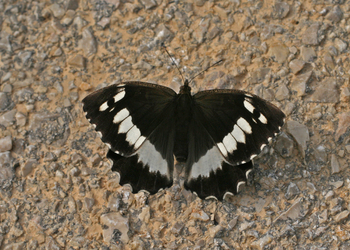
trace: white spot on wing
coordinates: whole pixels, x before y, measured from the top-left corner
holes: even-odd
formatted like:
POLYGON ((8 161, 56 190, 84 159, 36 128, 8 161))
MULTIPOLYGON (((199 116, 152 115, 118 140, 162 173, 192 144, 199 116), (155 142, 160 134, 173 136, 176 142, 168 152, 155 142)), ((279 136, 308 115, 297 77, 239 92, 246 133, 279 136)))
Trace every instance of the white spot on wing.
POLYGON ((113 123, 117 124, 118 123, 126 118, 130 115, 129 111, 125 108, 120 111, 114 116, 113 123))
POLYGON ((143 163, 144 165, 148 165, 149 167, 150 172, 155 172, 159 171, 160 174, 169 176, 168 175, 168 166, 167 162, 155 148, 153 144, 152 144, 147 140, 146 140, 137 152, 137 153, 139 157, 138 161, 143 163))
POLYGON ((246 177, 248 180, 249 175, 252 170, 253 169, 250 169, 246 171, 246 177))
POLYGON ((235 195, 231 192, 226 192, 223 197, 224 201, 225 200, 230 196, 234 196, 235 195))
POLYGON ((204 199, 207 200, 213 199, 218 200, 217 197, 213 196, 208 196, 204 199))
POLYGON ((109 148, 111 149, 111 145, 109 143, 105 143, 108 147, 109 148))
POLYGON ((146 139, 146 137, 142 136, 140 136, 136 142, 134 146, 135 149, 138 149, 146 139))
POLYGON ((237 149, 237 143, 235 139, 234 139, 230 133, 229 134, 225 136, 223 140, 223 144, 224 144, 228 152, 232 153, 233 151, 237 149))
POLYGON ((234 125, 233 131, 231 133, 233 137, 234 137, 237 142, 245 143, 245 135, 243 131, 236 125, 234 125))
POLYGON ((252 133, 252 129, 248 122, 243 118, 242 117, 238 119, 237 122, 238 126, 245 132, 248 134, 251 134, 252 133))
POLYGON ((223 143, 218 143, 217 145, 222 154, 226 157, 228 156, 228 153, 223 143))
POLYGON ((189 176, 191 178, 196 178, 200 176, 200 175, 204 177, 209 177, 211 171, 217 172, 216 171, 217 169, 221 169, 221 165, 224 160, 224 159, 217 147, 214 147, 207 151, 205 155, 200 158, 199 161, 193 164, 189 176))
POLYGON ((241 185, 245 185, 247 183, 243 181, 242 181, 238 183, 237 186, 237 192, 239 192, 241 185))
POLYGON ((99 131, 97 131, 97 134, 99 138, 102 138, 102 133, 99 131))
POLYGON ((260 122, 264 123, 262 124, 267 124, 267 120, 265 116, 261 113, 260 114, 260 115, 258 119, 260 120, 260 122))
POLYGON ((133 126, 132 120, 130 115, 126 119, 121 122, 119 126, 118 133, 125 133, 129 131, 133 126))
POLYGON ((249 101, 245 100, 244 101, 244 105, 247 110, 251 113, 253 113, 255 108, 254 107, 249 101))
POLYGON ((254 154, 250 156, 250 158, 251 160, 257 156, 258 155, 254 154))
POLYGON ((138 129, 136 125, 134 126, 128 131, 126 135, 126 139, 129 143, 129 145, 134 145, 138 139, 141 135, 141 133, 139 129, 138 129))
POLYGON ((125 94, 125 92, 123 88, 119 93, 114 96, 114 99, 115 103, 119 101, 123 98, 124 98, 125 94))
POLYGON ((101 111, 101 112, 106 110, 108 107, 107 101, 105 102, 100 106, 99 111, 101 111))
POLYGON ((262 144, 260 148, 261 152, 263 150, 266 145, 267 144, 262 144))

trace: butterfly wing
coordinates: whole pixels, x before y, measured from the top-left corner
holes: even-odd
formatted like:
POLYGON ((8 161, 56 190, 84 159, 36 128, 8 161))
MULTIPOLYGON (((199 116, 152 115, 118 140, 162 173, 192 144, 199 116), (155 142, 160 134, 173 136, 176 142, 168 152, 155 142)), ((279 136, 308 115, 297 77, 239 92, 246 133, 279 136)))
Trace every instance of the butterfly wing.
POLYGON ((200 92, 194 95, 193 116, 189 129, 189 154, 187 163, 185 187, 194 191, 202 198, 209 196, 214 196, 221 200, 227 192, 228 192, 236 195, 239 185, 245 182, 248 174, 253 167, 251 160, 260 153, 262 149, 279 131, 284 122, 285 116, 282 111, 270 103, 256 96, 243 91, 233 90, 213 90, 200 92))
POLYGON ((112 85, 94 92, 83 99, 84 109, 87 119, 96 126, 96 131, 100 132, 102 141, 111 148, 107 156, 113 161, 112 171, 117 171, 120 175, 120 185, 129 184, 133 187, 133 191, 146 190, 152 193, 157 192, 160 188, 164 188, 172 185, 172 180, 174 160, 173 156, 174 134, 174 100, 176 93, 172 90, 166 87, 148 83, 136 82, 128 82, 119 84, 112 85))

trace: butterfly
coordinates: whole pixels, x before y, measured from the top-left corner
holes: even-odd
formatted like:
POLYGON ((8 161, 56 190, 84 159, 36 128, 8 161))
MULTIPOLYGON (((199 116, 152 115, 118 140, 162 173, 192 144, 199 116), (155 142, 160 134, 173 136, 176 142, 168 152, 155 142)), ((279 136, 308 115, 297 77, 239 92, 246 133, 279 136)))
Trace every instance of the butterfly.
POLYGON ((247 181, 247 177, 253 166, 252 161, 281 129, 284 123, 285 115, 279 108, 257 96, 244 91, 220 89, 201 91, 192 96, 189 81, 185 80, 178 93, 167 87, 155 84, 137 81, 124 82, 106 87, 94 92, 83 99, 83 108, 86 113, 86 117, 100 134, 102 141, 108 145, 109 151, 107 155, 113 162, 112 171, 118 171, 121 185, 130 184, 134 192, 145 190, 152 194, 156 193, 159 189, 172 186, 175 161, 185 163, 185 188, 193 191, 201 198, 215 197, 220 200, 224 199, 227 194, 237 194, 239 187, 247 181))

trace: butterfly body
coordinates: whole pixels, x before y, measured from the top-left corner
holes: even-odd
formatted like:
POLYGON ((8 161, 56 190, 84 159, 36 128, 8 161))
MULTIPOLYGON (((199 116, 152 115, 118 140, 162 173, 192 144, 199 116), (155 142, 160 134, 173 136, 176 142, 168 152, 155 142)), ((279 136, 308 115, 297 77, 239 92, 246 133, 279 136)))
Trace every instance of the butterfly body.
POLYGON ((195 192, 202 198, 212 196, 221 199, 228 193, 236 194, 241 183, 246 181, 247 175, 253 167, 251 160, 260 153, 262 149, 279 131, 284 122, 285 115, 277 107, 258 97, 243 91, 235 90, 211 90, 199 92, 193 95, 186 80, 178 94, 169 88, 154 84, 139 82, 128 82, 112 85, 92 93, 83 100, 86 116, 102 135, 102 139, 110 148, 107 157, 113 160, 112 169, 120 174, 120 184, 129 184, 133 187, 133 191, 145 190, 151 193, 155 193, 161 188, 170 187, 173 182, 174 159, 185 164, 185 187, 195 192))

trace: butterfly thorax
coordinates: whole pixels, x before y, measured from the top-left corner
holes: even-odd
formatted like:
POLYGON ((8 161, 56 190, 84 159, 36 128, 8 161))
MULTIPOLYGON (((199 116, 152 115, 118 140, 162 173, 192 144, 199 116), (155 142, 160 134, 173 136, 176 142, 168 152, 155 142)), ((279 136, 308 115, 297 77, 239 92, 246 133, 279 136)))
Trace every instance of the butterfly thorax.
POLYGON ((191 95, 191 87, 189 86, 189 82, 187 79, 184 81, 184 85, 180 87, 179 95, 182 94, 187 94, 191 95))
POLYGON ((189 130, 188 129, 192 119, 193 98, 191 95, 191 89, 185 81, 185 85, 181 87, 180 91, 176 98, 176 103, 175 116, 176 120, 175 128, 176 126, 175 138, 176 138, 174 146, 174 153, 176 160, 180 162, 184 162, 187 160, 188 152, 188 139, 189 135, 188 134, 189 130))

